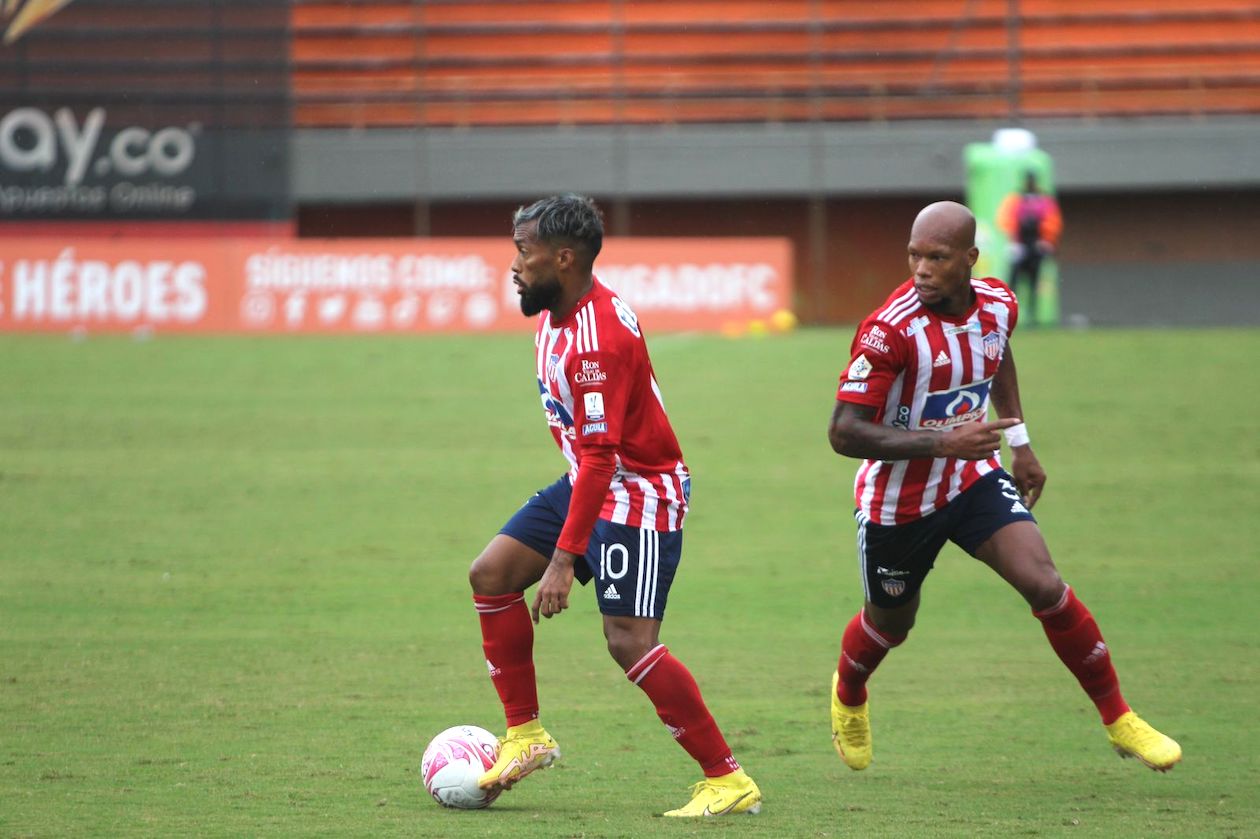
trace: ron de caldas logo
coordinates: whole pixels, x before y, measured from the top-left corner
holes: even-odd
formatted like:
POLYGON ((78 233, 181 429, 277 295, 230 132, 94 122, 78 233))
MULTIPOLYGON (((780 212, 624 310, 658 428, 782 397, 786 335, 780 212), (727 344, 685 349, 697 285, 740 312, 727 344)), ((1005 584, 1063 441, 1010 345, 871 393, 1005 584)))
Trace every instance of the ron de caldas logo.
POLYGON ((196 189, 181 181, 196 159, 200 124, 154 128, 128 124, 114 130, 107 125, 108 114, 104 107, 91 108, 81 117, 67 106, 50 112, 36 107, 19 107, 0 115, 0 213, 11 215, 39 215, 113 213, 147 213, 180 214, 190 210, 196 199, 196 189))
POLYGON ((946 430, 956 426, 982 419, 986 412, 991 379, 987 379, 943 391, 932 392, 927 395, 918 428, 937 430, 946 430))

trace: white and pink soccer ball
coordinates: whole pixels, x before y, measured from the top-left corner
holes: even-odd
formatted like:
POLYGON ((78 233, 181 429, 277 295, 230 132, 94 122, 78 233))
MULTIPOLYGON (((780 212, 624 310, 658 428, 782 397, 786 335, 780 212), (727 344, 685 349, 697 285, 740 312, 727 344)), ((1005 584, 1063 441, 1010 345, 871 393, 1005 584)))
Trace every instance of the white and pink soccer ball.
POLYGON ((477 784, 479 777, 492 768, 498 756, 499 744, 497 738, 487 730, 473 725, 457 725, 441 732, 432 739, 424 751, 421 764, 421 775, 425 788, 437 802, 443 806, 460 809, 477 809, 489 806, 499 795, 499 789, 488 792, 479 788, 477 784))

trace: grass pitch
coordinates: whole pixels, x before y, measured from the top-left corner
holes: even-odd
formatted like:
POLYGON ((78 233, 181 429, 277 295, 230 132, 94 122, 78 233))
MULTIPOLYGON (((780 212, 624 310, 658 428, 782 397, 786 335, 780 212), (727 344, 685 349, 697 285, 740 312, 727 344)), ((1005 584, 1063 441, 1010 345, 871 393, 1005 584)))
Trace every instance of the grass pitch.
POLYGON ((592 591, 536 633, 543 717, 566 757, 480 812, 443 811, 423 793, 416 770, 427 738, 455 722, 502 729, 501 713, 484 665, 465 575, 469 562, 518 504, 563 471, 538 409, 529 336, 414 339, 249 339, 0 337, 0 836, 691 836, 1255 836, 1260 819, 1260 738, 1254 722, 1259 686, 1260 400, 1253 386, 1260 331, 1040 332, 1015 339, 1027 422, 1050 483, 1036 511, 1060 569, 1100 620, 1131 704, 1185 747, 1184 764, 1165 776, 1113 756, 1095 714, 1017 596, 981 565, 949 547, 926 585, 918 627, 871 681, 876 761, 862 774, 847 771, 830 748, 826 692, 843 625, 860 604, 849 491, 855 464, 831 454, 824 435, 850 331, 807 330, 759 341, 664 335, 650 339, 655 366, 695 481, 685 554, 662 637, 694 673, 735 751, 766 794, 761 816, 682 825, 655 815, 682 803, 698 773, 605 652, 592 591))

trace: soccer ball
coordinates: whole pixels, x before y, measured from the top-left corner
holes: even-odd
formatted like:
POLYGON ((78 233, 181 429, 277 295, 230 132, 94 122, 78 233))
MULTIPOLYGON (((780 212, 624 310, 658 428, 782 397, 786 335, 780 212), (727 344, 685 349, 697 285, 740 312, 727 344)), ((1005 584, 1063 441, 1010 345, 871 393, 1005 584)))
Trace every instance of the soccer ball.
POLYGON ((487 730, 473 725, 458 725, 442 731, 432 739, 424 751, 421 763, 421 774, 425 788, 436 801, 443 806, 460 809, 477 809, 487 807, 498 797, 500 790, 486 791, 477 786, 478 778, 493 766, 498 756, 499 746, 497 738, 487 730))

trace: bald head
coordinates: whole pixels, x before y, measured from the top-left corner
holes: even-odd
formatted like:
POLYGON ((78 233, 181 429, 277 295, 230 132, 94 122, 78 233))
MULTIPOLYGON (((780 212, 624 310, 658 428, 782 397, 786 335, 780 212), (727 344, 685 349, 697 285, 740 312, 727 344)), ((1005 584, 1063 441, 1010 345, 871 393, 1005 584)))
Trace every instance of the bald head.
POLYGON ((966 251, 975 246, 976 221, 971 211, 963 205, 953 201, 941 201, 926 206, 917 216, 912 226, 911 239, 915 241, 931 241, 945 243, 959 250, 966 251))

